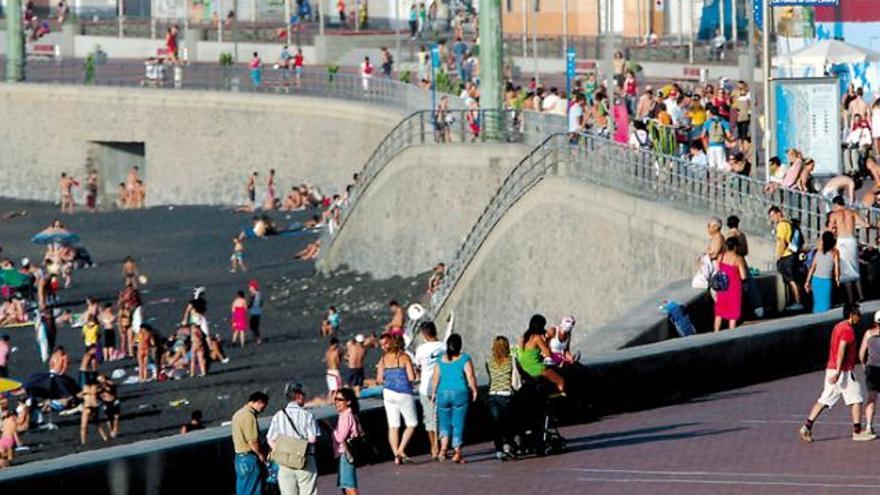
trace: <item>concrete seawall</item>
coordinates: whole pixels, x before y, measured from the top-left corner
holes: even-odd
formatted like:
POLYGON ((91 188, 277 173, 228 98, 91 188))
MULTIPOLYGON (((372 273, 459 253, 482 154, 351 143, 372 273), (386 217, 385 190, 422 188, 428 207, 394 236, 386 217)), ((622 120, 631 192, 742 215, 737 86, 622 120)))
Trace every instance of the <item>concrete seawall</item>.
MULTIPOLYGON (((112 202, 120 174, 132 164, 140 163, 148 190, 148 204, 234 204, 244 200, 244 181, 251 170, 260 170, 263 180, 270 167, 277 170, 279 196, 295 183, 310 181, 329 191, 340 191, 390 129, 404 116, 402 112, 379 106, 308 97, 209 92, 0 84, 0 137, 0 173, 4 178, 3 195, 23 199, 58 200, 58 175, 64 170, 82 179, 89 159, 102 175, 101 193, 112 202)), ((258 200, 265 190, 265 182, 260 182, 258 200)))
POLYGON ((516 144, 452 144, 418 146, 407 149, 391 160, 365 192, 322 260, 321 268, 331 270, 345 265, 358 271, 369 272, 380 279, 396 275, 407 276, 423 272, 440 261, 449 261, 507 174, 528 152, 528 146, 516 144))
MULTIPOLYGON (((489 349, 488 343, 493 335, 517 335, 524 330, 530 315, 541 312, 552 321, 566 314, 576 314, 579 328, 594 329, 618 317, 649 294, 670 282, 690 278, 695 271, 697 256, 704 251, 707 240, 705 216, 688 213, 583 181, 550 175, 528 192, 506 213, 480 248, 438 314, 438 321, 444 321, 451 311, 455 312, 458 330, 473 353, 483 356, 489 349)), ((757 268, 768 268, 772 258, 771 246, 766 240, 752 236, 750 263, 757 268)), ((575 343, 576 347, 590 347, 590 339, 603 339, 602 335, 587 330, 575 343)))

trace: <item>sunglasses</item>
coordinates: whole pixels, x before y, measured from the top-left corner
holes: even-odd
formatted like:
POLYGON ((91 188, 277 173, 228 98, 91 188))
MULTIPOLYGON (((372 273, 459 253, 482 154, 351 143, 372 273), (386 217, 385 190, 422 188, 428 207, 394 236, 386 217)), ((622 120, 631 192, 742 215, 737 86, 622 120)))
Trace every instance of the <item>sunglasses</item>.
POLYGON ((346 400, 345 398, 341 397, 335 397, 334 400, 334 402, 345 402, 346 400))

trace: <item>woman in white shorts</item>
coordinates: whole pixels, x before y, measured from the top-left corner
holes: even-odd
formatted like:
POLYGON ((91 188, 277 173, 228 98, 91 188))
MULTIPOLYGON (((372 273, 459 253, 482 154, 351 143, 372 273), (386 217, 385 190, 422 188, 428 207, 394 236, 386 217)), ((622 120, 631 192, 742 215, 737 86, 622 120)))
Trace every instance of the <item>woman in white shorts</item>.
POLYGON ((383 335, 382 346, 385 352, 378 366, 377 375, 377 382, 384 385, 383 394, 383 399, 388 425, 388 438, 390 447, 395 457, 395 464, 409 463, 411 459, 405 454, 405 449, 411 438, 418 423, 418 419, 412 385, 415 375, 412 362, 408 354, 403 351, 403 338, 398 336, 383 335), (403 416, 405 427, 402 438, 399 433, 401 416, 403 416))

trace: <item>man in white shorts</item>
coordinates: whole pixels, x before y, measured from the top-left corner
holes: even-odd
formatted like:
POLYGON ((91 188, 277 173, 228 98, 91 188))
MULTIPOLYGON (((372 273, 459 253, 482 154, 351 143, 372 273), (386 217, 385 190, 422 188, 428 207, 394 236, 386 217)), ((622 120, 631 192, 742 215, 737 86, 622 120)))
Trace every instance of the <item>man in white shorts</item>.
POLYGON ((424 342, 416 348, 415 363, 420 373, 419 396, 423 414, 423 422, 429 438, 431 454, 433 459, 437 459, 439 455, 439 447, 437 435, 437 421, 436 406, 429 396, 429 392, 438 359, 446 351, 445 342, 438 341, 436 325, 431 321, 424 321, 419 326, 424 342))
POLYGON ((800 439, 812 443, 812 428, 819 415, 827 408, 832 408, 842 396, 846 405, 851 406, 853 429, 852 437, 854 441, 870 441, 877 437, 872 433, 861 429, 861 406, 864 401, 861 386, 853 371, 857 361, 857 352, 855 328, 861 321, 860 307, 853 303, 846 303, 843 308, 843 320, 834 327, 831 336, 828 361, 826 366, 824 388, 822 393, 799 432, 800 439))

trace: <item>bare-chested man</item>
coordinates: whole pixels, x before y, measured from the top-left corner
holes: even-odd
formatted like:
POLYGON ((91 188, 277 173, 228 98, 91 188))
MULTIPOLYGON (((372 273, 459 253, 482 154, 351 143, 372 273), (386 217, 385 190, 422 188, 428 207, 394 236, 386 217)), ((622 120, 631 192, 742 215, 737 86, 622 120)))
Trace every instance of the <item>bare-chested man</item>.
POLYGON ((405 321, 405 317, 402 306, 395 300, 389 301, 389 308, 391 315, 391 319, 384 327, 386 333, 397 336, 403 336, 405 321))
POLYGON ((346 384, 354 389, 356 395, 360 395, 360 391, 364 384, 364 362, 366 353, 366 349, 364 345, 365 338, 362 334, 358 334, 353 338, 348 340, 346 344, 346 355, 345 355, 347 367, 346 372, 346 384))
POLYGON ((853 204, 855 195, 855 181, 847 175, 839 175, 829 180, 822 189, 820 194, 830 201, 837 196, 842 196, 847 204, 853 204))
POLYGON ((858 251, 858 245, 855 235, 855 229, 861 227, 868 228, 869 224, 856 213, 845 206, 844 199, 838 195, 832 201, 833 205, 832 210, 828 215, 827 228, 837 235, 837 244, 840 255, 840 282, 845 288, 849 302, 861 301, 863 297, 860 282, 858 251), (856 294, 852 294, 854 289, 856 294))
POLYGON ((135 193, 137 186, 137 182, 140 180, 139 175, 139 167, 135 164, 128 172, 124 184, 125 184, 126 196, 125 204, 127 208, 133 208, 136 204, 135 193))
POLYGON ((722 227, 722 220, 717 217, 711 217, 707 228, 709 237, 709 241, 707 245, 706 252, 710 260, 714 261, 723 253, 725 240, 723 234, 721 233, 722 227))
POLYGON ((69 366, 69 356, 63 346, 57 346, 54 350, 49 361, 49 368, 51 373, 62 375, 65 374, 69 366))
POLYGON ((339 342, 336 337, 332 337, 329 342, 329 346, 325 354, 325 360, 327 364, 326 382, 328 389, 328 396, 331 402, 335 396, 336 391, 342 388, 342 377, 340 371, 341 351, 339 347, 339 342))
POLYGON ((74 178, 69 176, 65 172, 61 172, 60 184, 61 202, 61 213, 74 213, 75 205, 73 197, 72 188, 80 185, 74 178))

